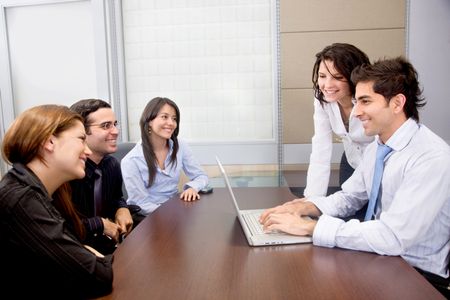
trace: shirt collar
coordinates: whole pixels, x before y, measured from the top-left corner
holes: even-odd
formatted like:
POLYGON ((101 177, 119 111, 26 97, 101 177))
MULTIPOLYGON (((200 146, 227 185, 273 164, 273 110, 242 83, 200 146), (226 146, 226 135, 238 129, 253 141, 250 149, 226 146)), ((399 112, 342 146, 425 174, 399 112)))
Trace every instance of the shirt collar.
POLYGON ((104 162, 107 159, 108 155, 105 155, 98 165, 90 159, 88 158, 87 158, 85 166, 85 171, 86 175, 84 175, 88 178, 93 178, 95 175, 95 170, 98 169, 102 169, 104 162))
POLYGON ((14 162, 13 167, 10 171, 16 177, 27 185, 33 188, 38 189, 45 193, 51 201, 52 199, 48 194, 47 190, 40 179, 38 177, 34 172, 25 165, 20 163, 15 163, 14 162))
MULTIPOLYGON (((168 140, 169 144, 169 150, 171 151, 173 148, 173 140, 171 139, 168 140)), ((138 143, 142 145, 142 140, 141 138, 138 142, 138 143)))
MULTIPOLYGON (((413 119, 410 118, 400 126, 388 140, 385 144, 390 147, 395 151, 400 151, 407 146, 412 138, 416 133, 419 129, 420 125, 413 119)), ((380 144, 379 136, 376 137, 378 143, 380 144)))

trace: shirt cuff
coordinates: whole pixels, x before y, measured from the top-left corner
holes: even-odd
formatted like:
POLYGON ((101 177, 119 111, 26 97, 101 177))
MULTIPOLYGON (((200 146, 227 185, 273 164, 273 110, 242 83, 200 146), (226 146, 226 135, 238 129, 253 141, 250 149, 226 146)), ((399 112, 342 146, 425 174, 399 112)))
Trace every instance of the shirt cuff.
POLYGON ((126 200, 124 200, 123 198, 121 199, 117 202, 118 205, 117 209, 122 208, 128 208, 128 206, 126 200))
POLYGON ((312 197, 308 197, 306 201, 312 203, 319 209, 322 214, 330 215, 334 215, 334 207, 331 200, 327 197, 317 196, 310 196, 312 197))
POLYGON ((332 248, 336 246, 336 234, 340 226, 345 223, 343 220, 326 215, 322 215, 319 219, 315 227, 313 234, 313 244, 317 246, 327 247, 332 248))
POLYGON ((198 192, 199 191, 203 188, 202 184, 200 183, 198 183, 194 181, 189 181, 191 182, 186 183, 183 188, 183 191, 188 189, 191 188, 192 188, 198 192))
POLYGON ((93 218, 89 218, 83 219, 83 222, 85 225, 87 232, 93 235, 98 234, 103 234, 104 229, 103 222, 101 218, 102 217, 91 217, 93 218))

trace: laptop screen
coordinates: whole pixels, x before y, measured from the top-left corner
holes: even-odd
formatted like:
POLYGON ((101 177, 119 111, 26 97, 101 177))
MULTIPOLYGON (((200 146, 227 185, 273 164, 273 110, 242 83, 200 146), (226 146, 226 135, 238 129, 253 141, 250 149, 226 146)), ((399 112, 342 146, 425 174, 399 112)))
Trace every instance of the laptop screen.
POLYGON ((224 168, 218 157, 216 155, 216 160, 220 170, 224 178, 225 182, 226 185, 232 198, 236 211, 239 212, 239 209, 235 196, 231 187, 231 184, 224 168))

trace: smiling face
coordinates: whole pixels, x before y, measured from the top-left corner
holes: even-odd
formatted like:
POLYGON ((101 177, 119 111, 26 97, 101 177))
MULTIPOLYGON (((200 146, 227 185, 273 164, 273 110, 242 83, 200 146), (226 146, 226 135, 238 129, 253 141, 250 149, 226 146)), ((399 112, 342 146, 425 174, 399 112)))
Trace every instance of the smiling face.
POLYGON ((163 139, 166 141, 171 138, 172 135, 177 127, 178 123, 177 117, 175 109, 171 106, 165 103, 162 107, 155 118, 149 122, 149 127, 151 130, 151 138, 155 141, 163 139))
POLYGON ((85 175, 85 163, 88 156, 92 153, 86 144, 86 136, 83 124, 78 120, 74 126, 62 132, 57 136, 52 136, 52 141, 54 145, 54 157, 56 162, 55 164, 60 170, 62 176, 67 177, 65 180, 70 180, 83 178, 85 175))
POLYGON ((345 77, 338 72, 335 68, 333 62, 329 60, 325 60, 320 63, 318 73, 318 85, 320 89, 324 96, 324 99, 328 102, 334 102, 338 101, 342 104, 347 103, 351 100, 352 96, 349 84, 345 77))
POLYGON ((388 102, 383 95, 374 92, 373 87, 373 82, 359 82, 356 87, 355 97, 357 101, 353 112, 356 117, 360 119, 363 125, 366 135, 370 136, 379 135, 380 139, 384 144, 407 119, 405 114, 403 111, 403 107, 406 99, 401 93, 391 98, 388 102))
POLYGON ((97 164, 102 160, 105 155, 116 152, 117 148, 117 141, 119 130, 117 126, 111 124, 116 124, 117 120, 113 111, 111 108, 101 108, 96 111, 88 115, 88 121, 90 134, 87 135, 87 143, 93 154, 88 157, 97 164))

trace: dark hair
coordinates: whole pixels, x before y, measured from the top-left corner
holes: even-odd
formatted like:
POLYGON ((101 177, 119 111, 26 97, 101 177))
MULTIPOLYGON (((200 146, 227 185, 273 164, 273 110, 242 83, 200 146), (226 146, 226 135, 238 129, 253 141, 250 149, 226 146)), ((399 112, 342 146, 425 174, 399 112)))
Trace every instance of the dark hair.
POLYGON ((346 79, 350 87, 350 90, 353 96, 355 92, 355 85, 353 85, 350 79, 351 73, 355 67, 364 64, 369 64, 370 62, 368 56, 362 51, 353 45, 344 43, 334 43, 326 47, 321 51, 316 54, 316 59, 312 73, 312 80, 315 98, 319 100, 321 104, 326 103, 324 96, 318 85, 318 73, 321 62, 327 60, 332 61, 336 70, 346 79))
MULTIPOLYGON (((5 161, 11 164, 18 163, 25 165, 37 157, 42 163, 47 164, 40 151, 44 143, 52 135, 56 136, 76 125, 76 122, 83 122, 82 117, 77 113, 68 109, 68 107, 59 105, 42 105, 28 109, 18 116, 5 134, 2 145, 2 155, 5 161)), ((75 232, 80 239, 84 239, 85 233, 84 227, 75 209, 71 200, 71 195, 69 183, 64 183, 52 195, 54 205, 65 219, 72 225, 75 232)))
POLYGON ((387 102, 389 102, 391 98, 398 94, 402 94, 407 98, 404 107, 404 111, 407 118, 412 118, 419 122, 419 117, 418 108, 423 107, 426 103, 419 85, 417 72, 411 63, 402 56, 396 58, 390 59, 379 60, 372 65, 362 65, 356 68, 352 73, 351 79, 355 87, 358 82, 373 82, 373 88, 374 92, 383 95, 387 102))
POLYGON ((142 144, 144 156, 148 167, 149 173, 149 187, 153 184, 156 173, 156 167, 157 161, 151 141, 149 131, 149 122, 156 118, 157 115, 161 109, 165 104, 169 105, 175 109, 177 121, 177 126, 174 131, 170 139, 173 141, 173 151, 170 158, 170 164, 176 165, 176 157, 178 150, 179 146, 177 137, 179 132, 180 117, 180 113, 179 109, 175 103, 171 100, 167 98, 160 97, 156 97, 148 102, 143 112, 140 120, 140 124, 142 144))
POLYGON ((90 114, 95 112, 101 108, 111 108, 111 105, 103 100, 99 99, 84 99, 78 101, 71 106, 70 109, 76 112, 82 116, 83 118, 83 124, 85 128, 86 134, 91 134, 90 127, 91 122, 88 118, 90 114))

